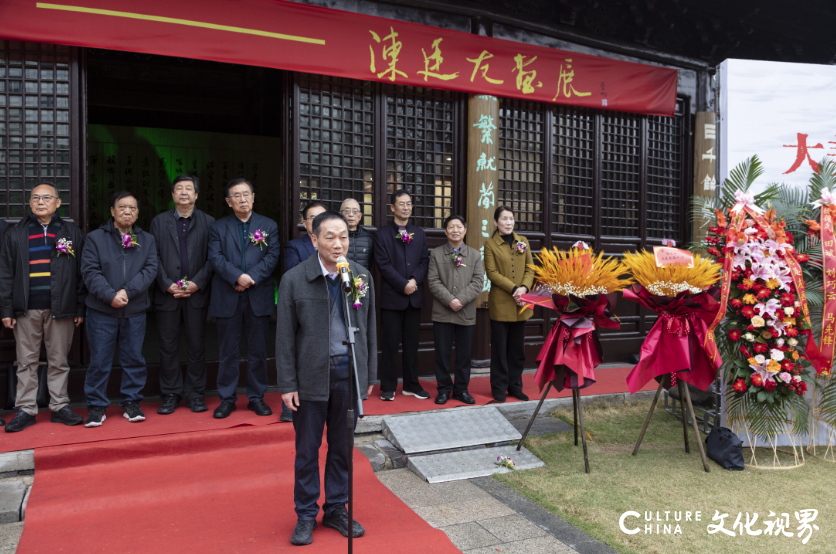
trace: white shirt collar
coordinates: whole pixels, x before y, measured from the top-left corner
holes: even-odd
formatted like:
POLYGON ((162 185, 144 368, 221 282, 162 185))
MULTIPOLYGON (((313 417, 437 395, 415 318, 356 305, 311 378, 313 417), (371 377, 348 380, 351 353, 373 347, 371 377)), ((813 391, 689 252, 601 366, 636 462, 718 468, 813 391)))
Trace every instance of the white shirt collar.
POLYGON ((325 267, 318 253, 317 252, 317 256, 323 275, 323 276, 332 278, 332 279, 336 278, 339 274, 338 272, 330 273, 328 271, 325 267))

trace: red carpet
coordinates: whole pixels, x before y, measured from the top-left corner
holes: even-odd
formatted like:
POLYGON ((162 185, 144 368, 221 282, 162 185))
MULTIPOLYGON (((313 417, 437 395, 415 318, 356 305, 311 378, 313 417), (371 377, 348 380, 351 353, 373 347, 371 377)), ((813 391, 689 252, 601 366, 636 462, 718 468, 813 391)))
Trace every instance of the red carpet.
MULTIPOLYGON (((135 437, 144 437, 212 430, 227 429, 238 426, 261 426, 278 422, 281 397, 277 392, 265 395, 265 400, 274 410, 274 416, 260 417, 246 409, 247 398, 239 394, 238 409, 227 419, 220 420, 212 418, 212 412, 219 403, 219 398, 207 398, 208 412, 195 414, 182 407, 170 415, 160 416, 155 412, 160 403, 141 403, 146 416, 146 421, 132 424, 122 417, 122 408, 112 406, 108 409, 107 418, 102 427, 90 429, 81 426, 71 427, 49 422, 50 415, 48 411, 41 411, 37 417, 37 424, 21 432, 12 434, 0 432, 0 452, 16 451, 48 446, 66 445, 135 437)), ((394 403, 380 400, 378 387, 364 406, 366 415, 380 415, 405 412, 434 410, 440 407, 434 403, 436 392, 434 381, 422 381, 423 386, 431 395, 430 399, 422 400, 402 395, 399 387, 394 403)), ((582 395, 595 395, 627 392, 626 378, 633 367, 621 367, 596 370, 597 381, 595 385, 582 391, 582 395)), ((469 391, 480 406, 492 400, 489 376, 471 378, 469 391)), ((540 398, 533 373, 523 374, 524 390, 532 400, 540 398)), ((553 388, 549 394, 550 398, 571 396, 570 391, 566 390, 559 394, 553 388)), ((450 400, 443 408, 465 406, 461 402, 450 400)), ((656 390, 655 382, 651 381, 643 390, 656 390)), ((86 417, 86 409, 75 411, 86 417)), ((287 427, 292 431, 291 424, 279 424, 287 427)), ((518 401, 509 397, 508 402, 518 401)))
MULTIPOLYGON (((34 554, 116 552, 122 554, 201 553, 249 553, 304 552, 288 542, 296 520, 293 508, 293 428, 289 425, 264 426, 108 441, 81 445, 39 448, 35 455, 37 480, 29 499, 24 530, 17 554, 34 554)), ((354 541, 356 553, 459 553, 443 532, 432 528, 377 480, 366 458, 355 449, 355 518, 366 527, 367 535, 354 541)), ((347 540, 337 532, 320 526, 314 532, 314 542, 304 553, 345 553, 347 540)), ((324 469, 324 449, 321 458, 324 469)))

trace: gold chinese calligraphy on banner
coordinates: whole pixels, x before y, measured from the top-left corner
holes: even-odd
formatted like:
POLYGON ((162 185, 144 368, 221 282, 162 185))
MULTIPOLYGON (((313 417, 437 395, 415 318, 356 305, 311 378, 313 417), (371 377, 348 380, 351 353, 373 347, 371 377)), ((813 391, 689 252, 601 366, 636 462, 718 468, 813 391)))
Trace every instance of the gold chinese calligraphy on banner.
MULTIPOLYGON (((480 251, 484 262, 484 246, 494 230, 493 214, 497 205, 498 184, 497 173, 499 104, 497 97, 484 95, 471 95, 468 104, 467 204, 468 231, 465 239, 469 246, 480 251)), ((479 308, 487 308, 490 281, 486 277, 482 292, 476 301, 479 308)))

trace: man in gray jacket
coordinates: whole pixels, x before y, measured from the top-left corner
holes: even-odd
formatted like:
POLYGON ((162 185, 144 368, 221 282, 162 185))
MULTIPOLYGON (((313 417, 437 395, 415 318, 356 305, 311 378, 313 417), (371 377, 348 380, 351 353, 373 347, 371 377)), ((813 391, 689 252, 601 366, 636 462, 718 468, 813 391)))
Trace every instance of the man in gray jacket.
POLYGON ((464 244, 467 228, 464 216, 452 215, 444 221, 444 230, 449 242, 431 251, 427 281, 434 298, 432 315, 435 349, 435 364, 438 394, 434 403, 445 404, 452 392, 453 399, 469 404, 475 404, 475 400, 468 393, 473 338, 476 321, 477 299, 483 288, 484 273, 480 252, 464 244), (454 339, 456 352, 455 383, 450 379, 450 363, 454 339))
MULTIPOLYGON (((327 211, 313 219, 312 238, 318 252, 285 274, 280 284, 277 308, 276 355, 279 387, 285 404, 292 410, 296 441, 294 500, 298 520, 290 541, 296 545, 311 544, 319 508, 317 502, 320 496, 319 451, 325 426, 327 430, 328 451, 325 472, 325 496, 323 525, 337 530, 348 537, 349 523, 346 507, 348 483, 348 458, 351 454, 347 413, 352 372, 349 362, 346 327, 348 314, 353 327, 357 328, 355 350, 360 392, 364 399, 370 394, 377 378, 377 352, 373 284, 367 269, 351 261, 349 266, 353 279, 362 278, 366 285, 359 290, 369 291, 365 296, 352 292, 350 313, 345 315, 344 296, 336 263, 339 256, 344 256, 349 243, 347 223, 341 215, 327 211)), ((365 530, 354 520, 351 526, 354 537, 362 536, 365 530)))

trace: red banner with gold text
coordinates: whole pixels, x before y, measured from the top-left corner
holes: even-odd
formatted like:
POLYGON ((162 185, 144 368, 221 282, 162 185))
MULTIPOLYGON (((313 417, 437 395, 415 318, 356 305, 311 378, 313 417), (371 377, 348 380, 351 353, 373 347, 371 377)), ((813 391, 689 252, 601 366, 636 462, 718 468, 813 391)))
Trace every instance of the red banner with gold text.
POLYGON ((676 70, 537 46, 416 24, 279 0, 69 0, 59 3, 46 3, 33 0, 1 0, 0 5, 0 39, 54 43, 193 58, 392 83, 636 113, 674 116, 677 85, 676 70))
POLYGON ((834 239, 833 218, 827 206, 822 206, 820 211, 821 243, 823 259, 824 293, 825 301, 822 320, 821 349, 826 371, 830 371, 833 364, 834 348, 836 341, 836 247, 834 247, 834 239))

